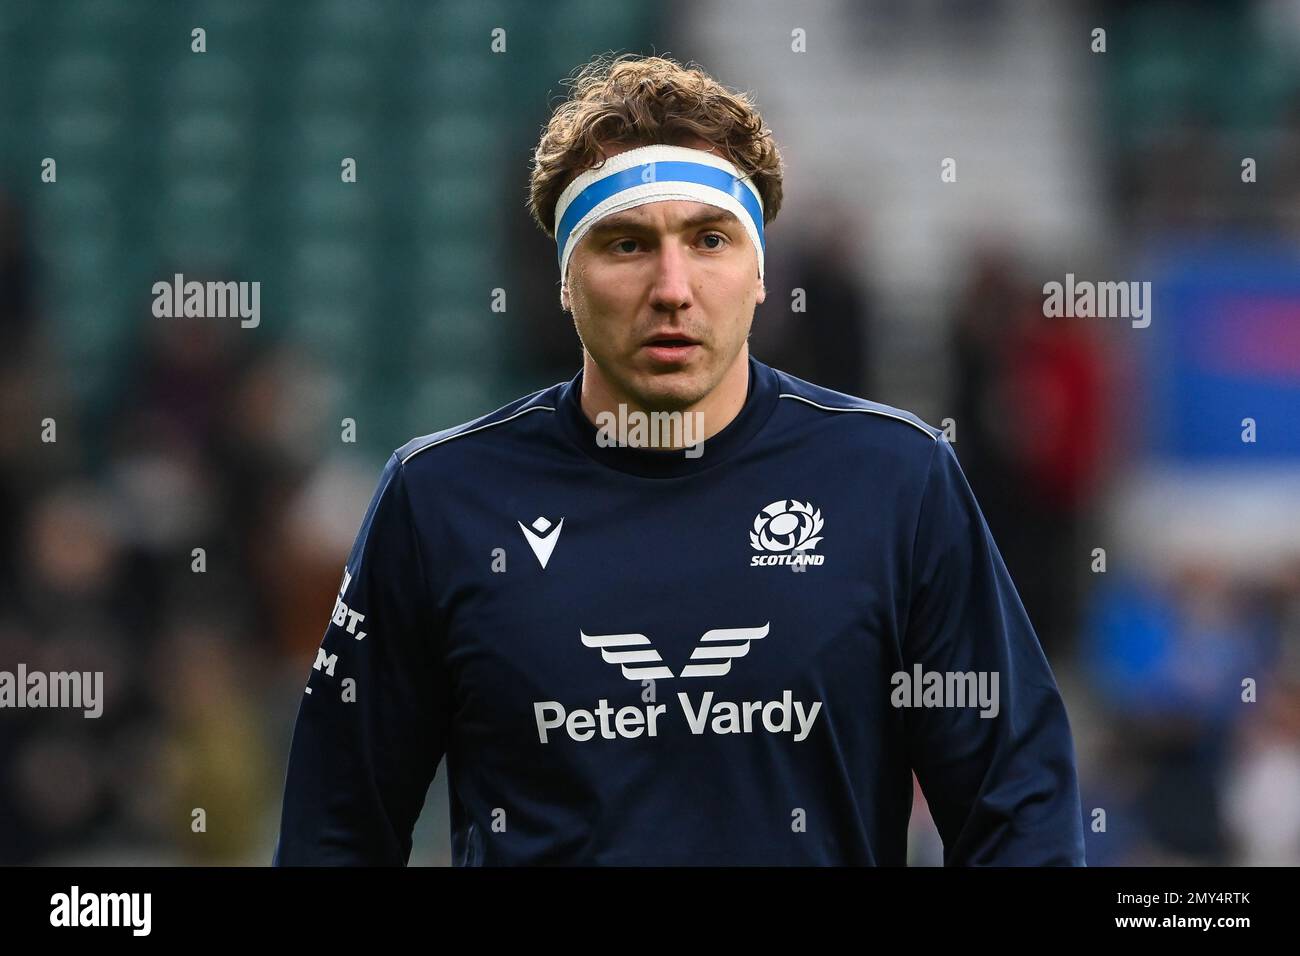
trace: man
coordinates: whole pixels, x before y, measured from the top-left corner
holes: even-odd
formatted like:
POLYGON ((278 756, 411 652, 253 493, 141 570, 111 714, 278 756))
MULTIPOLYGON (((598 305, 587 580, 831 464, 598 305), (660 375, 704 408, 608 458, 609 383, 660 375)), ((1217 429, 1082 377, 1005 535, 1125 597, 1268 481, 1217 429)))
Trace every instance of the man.
POLYGON ((950 446, 912 414, 799 381, 750 357, 746 343, 756 304, 763 301, 764 226, 780 208, 780 156, 751 104, 702 74, 659 57, 593 62, 547 127, 534 159, 531 209, 557 241, 564 307, 571 308, 584 351, 579 374, 473 421, 409 442, 390 457, 347 562, 338 599, 302 701, 289 761, 277 864, 405 864, 414 824, 440 759, 446 755, 454 864, 904 864, 914 769, 953 864, 1083 864, 1082 825, 1070 728, 1051 672, 950 446))

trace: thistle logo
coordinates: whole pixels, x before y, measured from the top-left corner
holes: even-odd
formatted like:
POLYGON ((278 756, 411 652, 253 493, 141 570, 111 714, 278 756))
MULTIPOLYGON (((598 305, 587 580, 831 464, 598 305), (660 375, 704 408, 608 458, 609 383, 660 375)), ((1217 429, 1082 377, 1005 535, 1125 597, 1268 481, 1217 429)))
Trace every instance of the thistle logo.
POLYGON ((820 535, 824 523, 819 509, 815 509, 810 502, 782 499, 765 506, 756 517, 749 537, 754 550, 768 553, 751 556, 751 566, 802 564, 819 565, 824 564, 825 556, 805 553, 815 547, 822 539, 820 535))
MULTIPOLYGON (((580 638, 585 647, 600 648, 602 657, 606 662, 619 665, 623 676, 629 680, 668 679, 674 676, 646 635, 636 633, 601 635, 588 635, 580 630, 580 638)), ((733 658, 747 656, 752 641, 764 638, 769 632, 769 622, 758 628, 711 629, 703 634, 690 659, 693 663, 687 664, 678 677, 724 676, 729 672, 733 658)))

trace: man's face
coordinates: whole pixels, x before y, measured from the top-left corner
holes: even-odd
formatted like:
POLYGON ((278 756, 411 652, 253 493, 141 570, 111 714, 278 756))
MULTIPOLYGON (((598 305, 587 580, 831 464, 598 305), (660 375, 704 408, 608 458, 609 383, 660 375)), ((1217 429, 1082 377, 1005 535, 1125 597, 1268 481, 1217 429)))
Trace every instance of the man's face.
MULTIPOLYGON (((638 206, 603 218, 583 237, 570 258, 562 305, 572 308, 577 332, 586 351, 613 395, 641 408, 670 410, 691 407, 713 391, 744 350, 756 306, 766 295, 758 275, 757 254, 741 222, 724 209, 697 201, 665 200, 638 206)), ((607 157, 632 147, 609 147, 607 157)), ((682 144, 708 150, 707 141, 682 144)))

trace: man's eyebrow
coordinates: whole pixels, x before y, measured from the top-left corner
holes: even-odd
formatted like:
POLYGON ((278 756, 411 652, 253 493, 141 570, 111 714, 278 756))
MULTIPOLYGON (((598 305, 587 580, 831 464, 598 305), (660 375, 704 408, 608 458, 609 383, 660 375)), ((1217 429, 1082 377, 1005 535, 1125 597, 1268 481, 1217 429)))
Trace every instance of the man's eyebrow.
MULTIPOLYGON (((642 218, 626 214, 619 214, 601 220, 592 227, 590 234, 602 235, 622 231, 645 231, 648 227, 642 218)), ((693 215, 682 221, 681 226, 685 231, 705 225, 723 222, 728 222, 737 226, 741 225, 737 217, 730 210, 717 209, 693 215)))

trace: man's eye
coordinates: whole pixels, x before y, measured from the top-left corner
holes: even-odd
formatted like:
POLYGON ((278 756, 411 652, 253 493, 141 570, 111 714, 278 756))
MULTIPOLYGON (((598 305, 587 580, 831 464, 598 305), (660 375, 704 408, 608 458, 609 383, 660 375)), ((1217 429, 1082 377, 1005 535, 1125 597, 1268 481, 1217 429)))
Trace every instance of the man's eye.
POLYGON ((621 248, 631 243, 634 247, 638 242, 638 240, 631 238, 625 238, 616 241, 614 244, 615 249, 619 251, 628 252, 636 251, 633 249, 621 248))
POLYGON ((702 237, 702 240, 715 239, 719 240, 719 244, 707 247, 714 250, 722 248, 723 245, 729 241, 726 236, 716 232, 714 233, 709 233, 702 237))

